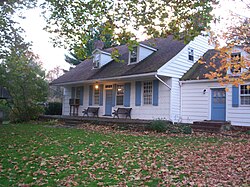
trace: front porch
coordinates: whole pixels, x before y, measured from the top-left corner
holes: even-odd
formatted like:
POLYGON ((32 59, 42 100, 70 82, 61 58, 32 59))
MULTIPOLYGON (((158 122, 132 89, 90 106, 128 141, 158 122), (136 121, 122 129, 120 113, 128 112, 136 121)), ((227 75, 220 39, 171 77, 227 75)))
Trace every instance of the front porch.
POLYGON ((58 120, 62 122, 64 126, 72 126, 72 127, 77 125, 86 123, 89 124, 101 125, 110 126, 115 126, 122 129, 127 129, 139 131, 143 131, 147 129, 146 128, 153 120, 132 119, 121 118, 103 117, 88 117, 78 116, 58 115, 41 115, 39 118, 39 120, 46 120, 44 121, 51 120, 58 120))

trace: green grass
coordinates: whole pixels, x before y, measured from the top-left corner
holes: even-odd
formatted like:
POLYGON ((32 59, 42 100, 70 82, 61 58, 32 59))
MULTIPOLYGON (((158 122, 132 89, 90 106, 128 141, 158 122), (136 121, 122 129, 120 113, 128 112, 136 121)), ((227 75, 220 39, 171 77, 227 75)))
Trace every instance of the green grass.
MULTIPOLYGON (((186 184, 187 181, 196 181, 195 175, 190 175, 188 168, 191 167, 186 160, 190 152, 202 153, 205 158, 207 150, 201 151, 204 148, 217 154, 216 149, 220 149, 225 144, 247 144, 250 142, 237 139, 233 139, 217 137, 172 136, 166 137, 142 136, 135 136, 116 133, 109 133, 93 132, 84 130, 46 127, 42 125, 23 124, 13 125, 0 125, 0 186, 9 186, 28 185, 35 186, 39 185, 46 186, 110 186, 115 185, 126 186, 157 186, 158 184, 167 185, 171 184, 173 185, 186 184)), ((228 159, 234 161, 238 158, 232 153, 228 159)))

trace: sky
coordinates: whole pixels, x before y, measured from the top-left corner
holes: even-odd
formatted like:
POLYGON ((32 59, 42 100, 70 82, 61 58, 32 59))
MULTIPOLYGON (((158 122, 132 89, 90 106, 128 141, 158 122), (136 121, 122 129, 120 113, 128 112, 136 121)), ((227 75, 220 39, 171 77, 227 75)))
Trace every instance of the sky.
MULTIPOLYGON (((69 69, 70 65, 64 61, 64 55, 67 51, 61 48, 54 48, 50 40, 50 34, 43 30, 46 24, 44 20, 40 15, 40 8, 37 8, 26 11, 23 15, 26 16, 26 19, 20 21, 21 26, 25 29, 26 33, 26 37, 27 41, 33 41, 33 50, 35 54, 38 54, 40 58, 43 63, 43 67, 48 71, 59 66, 63 69, 69 69)), ((243 10, 244 4, 240 4, 240 0, 221 0, 220 8, 216 9, 214 13, 218 16, 224 18, 223 23, 218 24, 213 26, 219 31, 225 29, 225 25, 231 23, 229 15, 231 11, 232 12, 239 15, 249 17, 250 15, 250 11, 243 10)), ((244 1, 250 3, 249 0, 244 1)))
POLYGON ((69 69, 70 65, 66 62, 64 60, 64 54, 68 52, 63 48, 54 48, 52 43, 50 41, 50 34, 42 29, 46 26, 46 24, 44 18, 40 17, 40 13, 41 9, 37 8, 26 11, 23 15, 27 18, 20 21, 21 26, 26 32, 25 34, 27 41, 32 41, 32 48, 35 54, 38 54, 43 64, 43 67, 48 71, 53 69, 59 66, 63 69, 69 69))

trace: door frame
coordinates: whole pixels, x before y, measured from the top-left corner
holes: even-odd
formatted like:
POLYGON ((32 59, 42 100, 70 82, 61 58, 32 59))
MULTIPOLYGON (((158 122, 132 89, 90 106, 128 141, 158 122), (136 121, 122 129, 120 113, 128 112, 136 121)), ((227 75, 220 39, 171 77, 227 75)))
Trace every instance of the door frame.
POLYGON ((113 116, 112 115, 112 104, 113 90, 111 89, 105 89, 105 101, 104 114, 105 115, 109 116, 106 112, 107 110, 106 111, 107 107, 107 91, 111 91, 112 95, 111 100, 111 112, 110 116, 113 116))
POLYGON ((209 96, 208 94, 209 100, 209 119, 212 120, 212 90, 219 89, 224 89, 225 91, 225 121, 227 121, 227 110, 228 110, 227 106, 228 100, 227 102, 228 94, 226 90, 226 87, 210 87, 209 90, 209 96))

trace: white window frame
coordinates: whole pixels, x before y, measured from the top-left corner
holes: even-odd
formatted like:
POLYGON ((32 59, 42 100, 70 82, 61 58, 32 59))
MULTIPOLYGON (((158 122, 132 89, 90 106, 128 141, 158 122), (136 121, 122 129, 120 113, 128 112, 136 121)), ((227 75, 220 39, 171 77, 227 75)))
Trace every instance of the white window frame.
POLYGON ((249 104, 242 104, 242 97, 250 97, 250 89, 249 90, 249 94, 242 94, 241 91, 242 86, 249 86, 250 87, 250 84, 246 84, 242 85, 239 85, 239 90, 240 102, 240 106, 248 107, 246 106, 250 107, 250 102, 249 100, 249 104))
POLYGON ((93 104, 95 105, 99 105, 100 101, 100 87, 98 84, 98 88, 95 88, 95 85, 93 88, 93 104), (98 89, 98 95, 96 92, 98 89), (98 98, 97 100, 95 99, 98 98), (98 101, 97 103, 95 102, 98 101))
MULTIPOLYGON (((235 64, 235 63, 239 64, 240 63, 242 59, 242 55, 241 52, 235 52, 231 54, 230 61, 231 64, 235 64), (236 62, 232 62, 233 55, 234 56, 238 56, 236 55, 240 55, 239 59, 240 60, 236 62)), ((232 68, 230 68, 229 71, 231 75, 233 75, 237 76, 242 73, 243 69, 243 67, 242 69, 241 67, 239 72, 234 74, 232 70, 232 68)))
POLYGON ((143 86, 142 93, 143 105, 152 105, 153 103, 153 81, 144 81, 142 85, 143 86), (145 84, 146 84, 149 83, 152 85, 149 87, 150 89, 152 91, 147 94, 145 92, 145 87, 146 89, 145 84), (144 97, 149 97, 148 99, 144 97), (147 100, 150 102, 145 102, 147 100))
POLYGON ((124 85, 122 84, 118 85, 117 84, 116 95, 116 105, 119 106, 124 106, 124 85), (117 104, 117 99, 118 101, 117 97, 120 96, 122 96, 123 100, 122 98, 122 104, 117 104), (118 89, 120 86, 123 87, 123 93, 122 94, 118 94, 118 89))
POLYGON ((194 62, 194 49, 190 47, 189 46, 188 50, 188 60, 192 62, 194 62), (192 59, 189 58, 190 57, 192 57, 192 59))
POLYGON ((93 56, 93 69, 98 69, 100 67, 101 55, 100 53, 95 53, 93 56))
POLYGON ((136 48, 137 50, 136 54, 137 52, 136 57, 136 61, 135 62, 131 62, 131 55, 132 51, 129 51, 129 64, 135 64, 139 62, 139 46, 134 46, 133 49, 136 48))

